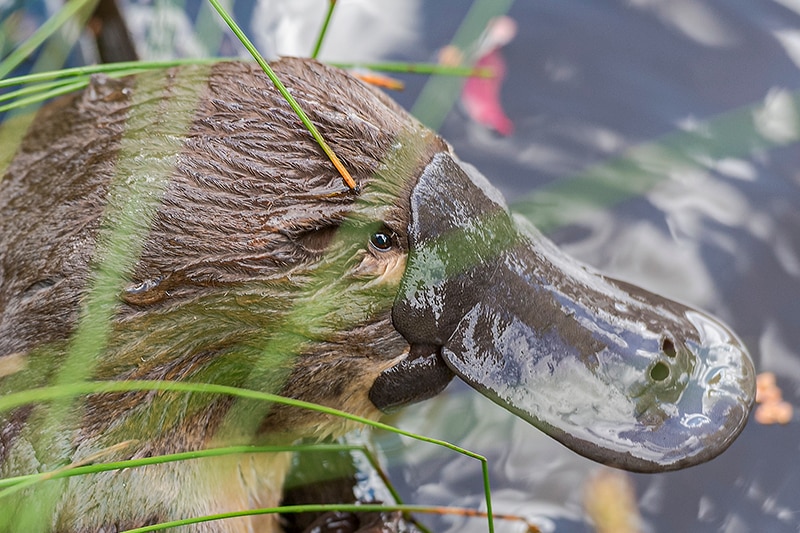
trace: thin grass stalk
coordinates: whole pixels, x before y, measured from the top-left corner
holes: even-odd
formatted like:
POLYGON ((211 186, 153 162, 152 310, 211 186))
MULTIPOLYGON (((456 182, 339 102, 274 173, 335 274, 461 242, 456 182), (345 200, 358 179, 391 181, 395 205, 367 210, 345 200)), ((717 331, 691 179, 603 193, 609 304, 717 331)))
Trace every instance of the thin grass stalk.
POLYGON ((70 77, 88 77, 94 74, 103 73, 110 76, 119 77, 146 71, 160 70, 183 65, 206 64, 212 64, 224 61, 232 61, 236 58, 190 58, 184 59, 149 61, 137 61, 92 65, 40 72, 0 80, 0 88, 2 88, 70 77))
POLYGON ((163 69, 176 66, 198 64, 212 64, 226 60, 215 59, 189 59, 149 62, 131 62, 81 67, 33 74, 0 80, 0 88, 27 85, 37 81, 48 80, 52 81, 22 88, 0 96, 0 102, 11 100, 11 102, 0 106, 0 112, 16 110, 85 88, 90 82, 92 74, 103 73, 112 78, 118 78, 150 71, 163 69))
MULTIPOLYGON (((458 78, 439 76, 432 76, 425 85, 410 112, 433 131, 438 131, 461 93, 464 81, 458 78)), ((480 37, 490 19, 506 13, 511 7, 513 0, 475 0, 452 40, 452 45, 461 50, 466 50, 480 37)), ((471 63, 478 58, 470 58, 471 63)))
POLYGON ((293 452, 300 453, 320 451, 363 451, 368 456, 364 447, 360 445, 338 444, 295 444, 282 446, 272 445, 266 446, 246 445, 221 447, 202 450, 183 452, 119 461, 86 465, 70 466, 52 471, 0 479, 0 499, 1 499, 35 483, 81 475, 86 475, 116 470, 204 458, 240 454, 293 452))
POLYGON ((218 0, 209 0, 209 1, 261 67, 310 133, 342 177, 347 187, 352 191, 358 192, 358 186, 343 165, 305 113, 288 91, 255 47, 228 13, 223 9, 218 0))
POLYGON ((433 63, 414 63, 394 62, 360 63, 331 62, 330 65, 345 69, 355 69, 360 68, 377 71, 414 74, 437 75, 459 77, 475 77, 488 78, 493 76, 492 70, 485 68, 478 68, 467 66, 452 66, 433 63))
POLYGON ((247 399, 278 403, 300 408, 309 409, 320 413, 336 416, 354 422, 400 435, 408 438, 442 447, 479 461, 482 467, 487 503, 487 512, 490 516, 489 531, 493 533, 494 527, 491 518, 491 494, 488 475, 488 462, 484 456, 445 441, 421 435, 377 421, 368 419, 329 407, 258 391, 209 383, 197 383, 147 380, 130 380, 126 381, 112 381, 76 382, 29 389, 0 397, 0 412, 7 411, 24 405, 66 398, 72 398, 83 395, 116 392, 147 391, 166 391, 208 394, 222 394, 247 399))
POLYGON ((51 98, 71 93, 85 87, 88 83, 87 79, 75 82, 67 82, 59 81, 10 92, 4 95, 0 95, 0 102, 11 100, 11 103, 0 105, 0 112, 4 112, 22 108, 31 105, 39 103, 51 98))
MULTIPOLYGON (((75 80, 65 79, 56 80, 34 84, 30 84, 24 85, 20 88, 0 95, 0 102, 14 101, 18 99, 22 99, 34 95, 51 91, 64 86, 71 86, 75 84, 75 80)), ((84 81, 82 79, 78 78, 80 81, 84 81)))
POLYGON ((334 10, 336 5, 336 0, 329 0, 328 7, 324 20, 313 50, 311 56, 312 59, 317 59, 323 43, 334 10))
POLYGON ((432 514, 464 514, 461 509, 445 508, 433 506, 402 504, 397 505, 375 504, 307 504, 303 505, 284 506, 222 513, 166 522, 149 526, 127 530, 121 533, 146 533, 154 531, 161 531, 172 528, 219 520, 269 514, 321 513, 335 511, 357 513, 396 511, 407 513, 432 514))
POLYGON ((372 420, 329 407, 259 391, 210 383, 204 383, 146 380, 128 380, 124 381, 82 381, 35 388, 8 394, 0 398, 0 412, 7 411, 25 405, 40 402, 44 402, 90 394, 97 394, 117 392, 150 391, 165 391, 210 394, 221 394, 246 399, 283 404, 289 406, 311 410, 390 432, 420 441, 443 447, 480 461, 487 461, 483 456, 448 442, 407 431, 382 422, 372 420))
MULTIPOLYGON (((36 483, 82 475, 88 475, 117 470, 134 468, 181 461, 240 454, 293 452, 294 453, 332 452, 342 451, 362 453, 370 465, 374 469, 397 504, 404 504, 401 497, 383 471, 377 459, 367 446, 358 444, 321 443, 317 444, 267 445, 249 445, 229 446, 169 454, 119 461, 72 466, 72 465, 52 471, 0 479, 0 500, 36 483)), ((422 524, 416 524, 423 531, 429 531, 422 524)))
MULTIPOLYGON (((93 74, 102 73, 112 78, 116 78, 183 65, 208 64, 237 59, 233 58, 193 58, 186 59, 145 62, 141 61, 94 65, 31 74, 0 80, 0 88, 28 85, 26 87, 0 95, 0 102, 11 102, 0 106, 0 112, 5 112, 37 103, 81 89, 87 86, 93 74), (32 84, 46 81, 51 81, 47 83, 32 84)), ((379 71, 427 74, 436 74, 444 76, 470 76, 487 77, 492 75, 487 69, 474 69, 467 67, 454 67, 425 63, 377 63, 371 64, 331 63, 340 68, 362 68, 379 71)))
POLYGON ((79 26, 83 27, 85 20, 94 8, 97 0, 70 0, 57 12, 41 26, 26 40, 0 62, 0 79, 4 78, 18 66, 59 29, 79 14, 84 13, 79 18, 80 22, 79 26))

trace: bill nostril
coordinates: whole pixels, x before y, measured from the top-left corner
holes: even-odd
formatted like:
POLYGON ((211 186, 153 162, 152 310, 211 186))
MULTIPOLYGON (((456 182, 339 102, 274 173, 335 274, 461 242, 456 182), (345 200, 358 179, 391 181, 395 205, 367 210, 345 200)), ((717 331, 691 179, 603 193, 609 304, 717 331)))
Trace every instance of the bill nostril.
POLYGON ((659 382, 666 380, 669 376, 670 372, 669 366, 663 362, 659 361, 652 366, 650 370, 650 376, 652 380, 659 382))
POLYGON ((677 355, 677 351, 674 342, 668 337, 663 337, 661 343, 661 350, 667 357, 673 358, 677 355))

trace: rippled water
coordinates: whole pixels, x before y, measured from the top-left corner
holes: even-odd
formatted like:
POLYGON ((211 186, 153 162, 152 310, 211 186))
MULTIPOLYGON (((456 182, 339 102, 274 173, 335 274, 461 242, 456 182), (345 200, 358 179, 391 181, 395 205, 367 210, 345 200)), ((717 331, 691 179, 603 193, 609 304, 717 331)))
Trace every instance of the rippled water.
MULTIPOLYGON (((692 0, 548 1, 516 1, 507 13, 518 25, 516 38, 501 51, 508 69, 500 100, 515 128, 512 136, 503 137, 474 122, 460 108, 448 114, 440 130, 464 159, 477 166, 511 201, 571 254, 603 271, 712 312, 727 321, 747 344, 760 371, 774 371, 786 399, 797 407, 800 379, 800 87, 800 3, 796 0, 692 0)), ((732 447, 712 463, 669 474, 631 475, 644 531, 800 531, 800 467, 797 462, 800 426, 796 415, 787 426, 763 426, 752 421, 732 447)), ((581 458, 456 381, 441 397, 404 411, 394 422, 430 436, 442 437, 488 457, 496 511, 528 516, 545 531, 591 531, 583 503, 586 483, 605 468, 581 458)), ((466 13, 466 2, 340 2, 324 56, 338 60, 385 58, 430 61, 455 34, 466 13)), ((409 503, 480 506, 483 498, 480 470, 477 462, 431 447, 384 436, 378 437, 393 480, 409 503)), ((250 21, 256 42, 272 53, 306 54, 322 14, 306 15, 325 1, 252 5, 237 2, 237 18, 250 21)), ((160 42, 153 41, 152 55, 179 53, 204 53, 206 44, 196 37, 170 41, 165 37, 185 26, 179 7, 172 8, 160 42)), ((425 517, 437 530, 484 531, 486 522, 476 519, 425 517)), ((150 2, 128 2, 127 15, 140 36, 152 29, 150 2)), ((394 97, 411 109, 427 79, 401 75, 409 88, 394 97)), ((521 531, 519 524, 497 522, 501 531, 521 531)), ((226 38, 219 47, 228 52, 232 42, 226 38)), ((197 3, 188 2, 190 13, 197 13, 197 3)))
MULTIPOLYGON (((516 2, 507 14, 518 22, 517 38, 502 50, 509 71, 501 100, 516 129, 505 139, 470 121, 463 112, 451 112, 440 131, 463 157, 483 171, 519 209, 547 228, 550 236, 572 255, 609 273, 715 313, 731 324, 748 346, 760 371, 774 371, 786 399, 797 407, 800 376, 800 221, 800 3, 785 1, 641 1, 516 2), (634 161, 634 170, 626 168, 623 181, 612 179, 620 158, 634 161), (600 182, 606 187, 589 195, 590 206, 581 197, 588 184, 600 182), (656 149, 664 143, 676 148, 667 157, 656 149)), ((798 531, 800 527, 800 467, 795 463, 800 435, 796 415, 787 426, 763 426, 751 421, 738 441, 716 461, 681 472, 653 475, 631 475, 645 531, 798 531)), ((591 531, 582 503, 587 480, 603 469, 558 445, 457 382, 440 398, 404 412, 397 422, 430 435, 443 436, 485 456, 490 460, 495 510, 529 516, 545 530, 591 531)), ((393 439, 386 439, 390 458, 400 453, 405 461, 391 472, 413 501, 473 506, 482 500, 480 470, 475 462, 415 445, 409 450, 393 439)), ((450 5, 423 6, 416 58, 428 58, 452 36, 464 13, 450 5)), ((442 519, 436 527, 457 531, 483 531, 483 522, 442 519)), ((519 525, 498 523, 502 530, 519 531, 519 525)), ((414 94, 399 97, 409 104, 414 94)))

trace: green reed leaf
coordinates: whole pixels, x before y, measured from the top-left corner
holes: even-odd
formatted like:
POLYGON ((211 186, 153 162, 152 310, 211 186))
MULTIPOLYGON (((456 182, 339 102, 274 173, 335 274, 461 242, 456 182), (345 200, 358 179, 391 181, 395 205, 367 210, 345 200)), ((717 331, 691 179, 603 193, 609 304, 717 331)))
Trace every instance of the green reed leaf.
MULTIPOLYGON (((277 403, 300 408, 308 409, 321 413, 335 416, 375 428, 391 432, 408 438, 442 447, 481 462, 490 533, 495 530, 491 516, 491 493, 488 472, 488 462, 484 456, 445 441, 413 433, 381 422, 368 419, 329 407, 258 391, 210 383, 199 383, 147 380, 129 380, 127 381, 83 381, 36 388, 8 394, 0 398, 0 412, 7 411, 24 405, 80 396, 88 394, 98 394, 116 392, 147 391, 165 391, 228 395, 240 398, 277 403)), ((185 524, 177 522, 165 527, 175 527, 185 524)), ((227 514, 223 517, 244 516, 240 514, 227 514)), ((201 517, 198 521, 207 521, 208 517, 201 517)), ((153 531, 153 529, 141 529, 136 531, 153 531)), ((383 510, 393 510, 389 505, 383 510)), ((361 510, 367 510, 364 505, 361 510)))
POLYGON ((336 0, 329 0, 328 9, 327 11, 315 45, 311 55, 311 59, 317 59, 318 56, 328 29, 331 18, 336 5, 336 0))
POLYGON ((209 0, 243 45, 251 54, 273 83, 277 89, 310 133, 342 177, 348 188, 353 191, 358 191, 358 186, 332 150, 303 110, 285 87, 266 61, 228 13, 223 9, 218 0, 209 0))
POLYGON ((88 16, 97 0, 70 0, 27 39, 6 57, 0 64, 0 79, 4 78, 28 57, 49 38, 73 18, 83 19, 88 16))

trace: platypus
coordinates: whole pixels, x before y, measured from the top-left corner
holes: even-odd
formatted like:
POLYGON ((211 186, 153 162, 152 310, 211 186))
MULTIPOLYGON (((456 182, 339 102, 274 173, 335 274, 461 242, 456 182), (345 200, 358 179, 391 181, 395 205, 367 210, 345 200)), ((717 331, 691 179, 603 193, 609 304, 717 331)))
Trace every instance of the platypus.
MULTIPOLYGON (((45 106, 27 131, 0 181, 0 391, 7 394, 45 385, 94 380, 159 380, 220 384, 274 393, 371 418, 440 393, 455 376, 577 452, 607 465, 643 472, 674 470, 709 460, 727 448, 744 427, 754 398, 754 367, 743 345, 724 324, 704 313, 601 274, 565 255, 526 221, 510 212, 502 196, 478 170, 458 158, 446 141, 420 124, 388 97, 341 70, 310 60, 283 58, 272 67, 357 181, 358 189, 349 189, 294 113, 256 64, 237 62, 175 68, 118 79, 96 76, 85 90, 45 106)), ((30 404, 0 414, 0 474, 8 478, 72 465, 144 457, 229 444, 282 443, 339 436, 354 426, 339 418, 296 407, 237 399, 221 394, 133 391, 30 404)), ((0 502, 5 531, 118 531, 157 522, 278 505, 289 460, 288 453, 261 453, 182 461, 47 481, 18 492, 0 502)), ((197 524, 190 531, 280 531, 278 520, 269 514, 197 524)))

